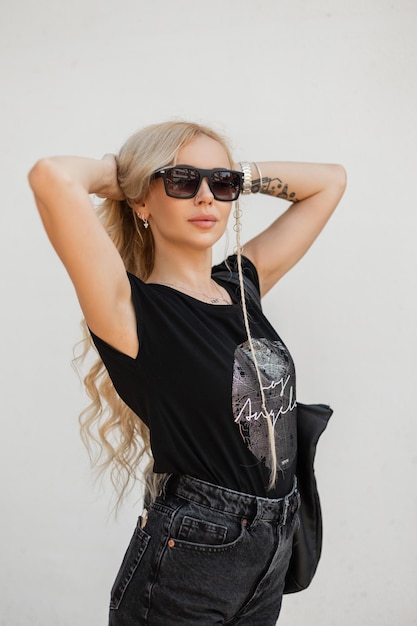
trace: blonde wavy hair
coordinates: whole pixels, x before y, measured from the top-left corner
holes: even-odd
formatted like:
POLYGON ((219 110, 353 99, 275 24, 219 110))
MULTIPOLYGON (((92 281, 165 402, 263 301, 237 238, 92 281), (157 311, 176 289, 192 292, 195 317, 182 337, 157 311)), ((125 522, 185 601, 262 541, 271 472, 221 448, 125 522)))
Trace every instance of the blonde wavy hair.
MULTIPOLYGON (((151 228, 144 229, 132 206, 133 201, 145 200, 152 184, 152 174, 158 168, 173 164, 181 148, 199 136, 205 135, 220 143, 225 150, 232 167, 233 161, 230 150, 224 138, 210 128, 194 123, 175 121, 148 126, 131 136, 122 147, 116 158, 118 171, 118 181, 126 199, 122 201, 106 199, 97 210, 101 222, 120 254, 127 270, 145 281, 153 270, 155 247, 151 228)), ((84 379, 87 394, 91 402, 79 416, 82 439, 88 450, 93 464, 100 474, 108 470, 117 494, 116 508, 138 479, 143 480, 148 497, 152 501, 158 493, 164 474, 154 474, 149 429, 145 424, 119 397, 101 359, 97 357, 84 379)), ((235 210, 238 262, 245 322, 262 396, 262 409, 267 418, 272 460, 271 485, 275 483, 277 466, 272 422, 266 408, 259 370, 251 341, 244 294, 240 252, 240 212, 237 202, 235 210)), ((95 349, 86 325, 82 322, 84 336, 81 353, 76 359, 84 361, 91 348, 95 349)))

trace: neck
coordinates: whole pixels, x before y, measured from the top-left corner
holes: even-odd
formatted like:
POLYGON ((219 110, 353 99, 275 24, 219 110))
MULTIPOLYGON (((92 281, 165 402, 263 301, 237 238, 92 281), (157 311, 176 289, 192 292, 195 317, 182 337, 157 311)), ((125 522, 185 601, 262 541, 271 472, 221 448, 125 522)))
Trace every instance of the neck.
POLYGON ((171 287, 195 298, 211 304, 232 304, 230 296, 225 289, 217 284, 211 277, 212 256, 210 248, 202 253, 191 255, 174 255, 168 259, 162 255, 156 256, 154 267, 152 272, 148 278, 146 283, 156 283, 171 287))
POLYGON ((171 255, 164 253, 155 255, 155 261, 153 269, 146 282, 166 283, 177 284, 192 289, 199 290, 210 289, 211 281, 212 251, 209 249, 202 251, 197 251, 193 254, 189 252, 180 254, 171 255))

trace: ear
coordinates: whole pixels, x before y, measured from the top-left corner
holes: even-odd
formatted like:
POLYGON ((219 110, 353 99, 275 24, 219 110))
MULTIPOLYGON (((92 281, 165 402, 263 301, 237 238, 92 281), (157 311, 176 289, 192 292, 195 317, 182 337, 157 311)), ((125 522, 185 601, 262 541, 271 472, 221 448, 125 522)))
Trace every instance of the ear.
POLYGON ((131 200, 131 204, 135 211, 141 210, 145 205, 146 203, 142 200, 131 200))
POLYGON ((148 219, 148 218, 150 214, 144 201, 134 200, 131 203, 132 207, 140 219, 148 219))

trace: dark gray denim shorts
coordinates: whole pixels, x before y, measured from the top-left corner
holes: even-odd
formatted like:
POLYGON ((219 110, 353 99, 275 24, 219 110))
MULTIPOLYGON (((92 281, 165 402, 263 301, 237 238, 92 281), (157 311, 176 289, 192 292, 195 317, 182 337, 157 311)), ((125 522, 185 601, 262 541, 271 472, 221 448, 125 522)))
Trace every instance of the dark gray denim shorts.
POLYGON ((186 476, 171 476, 165 480, 161 494, 151 506, 145 527, 140 517, 111 593, 109 626, 167 626, 198 625, 275 626, 280 611, 285 578, 291 553, 293 533, 298 522, 299 495, 296 486, 285 498, 273 500, 240 493, 186 476))

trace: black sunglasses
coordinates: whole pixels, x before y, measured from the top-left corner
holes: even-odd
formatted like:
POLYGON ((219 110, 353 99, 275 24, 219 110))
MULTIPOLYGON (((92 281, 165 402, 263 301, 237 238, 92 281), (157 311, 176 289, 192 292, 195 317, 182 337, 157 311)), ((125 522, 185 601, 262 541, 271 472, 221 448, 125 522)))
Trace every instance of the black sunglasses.
POLYGON ((204 169, 188 166, 180 166, 165 167, 159 169, 153 173, 153 177, 157 178, 161 177, 164 181, 165 191, 168 196, 175 198, 187 199, 195 197, 200 187, 203 178, 207 178, 209 187, 215 199, 219 201, 233 201, 237 199, 241 191, 243 180, 243 173, 238 171, 223 169, 204 169))

